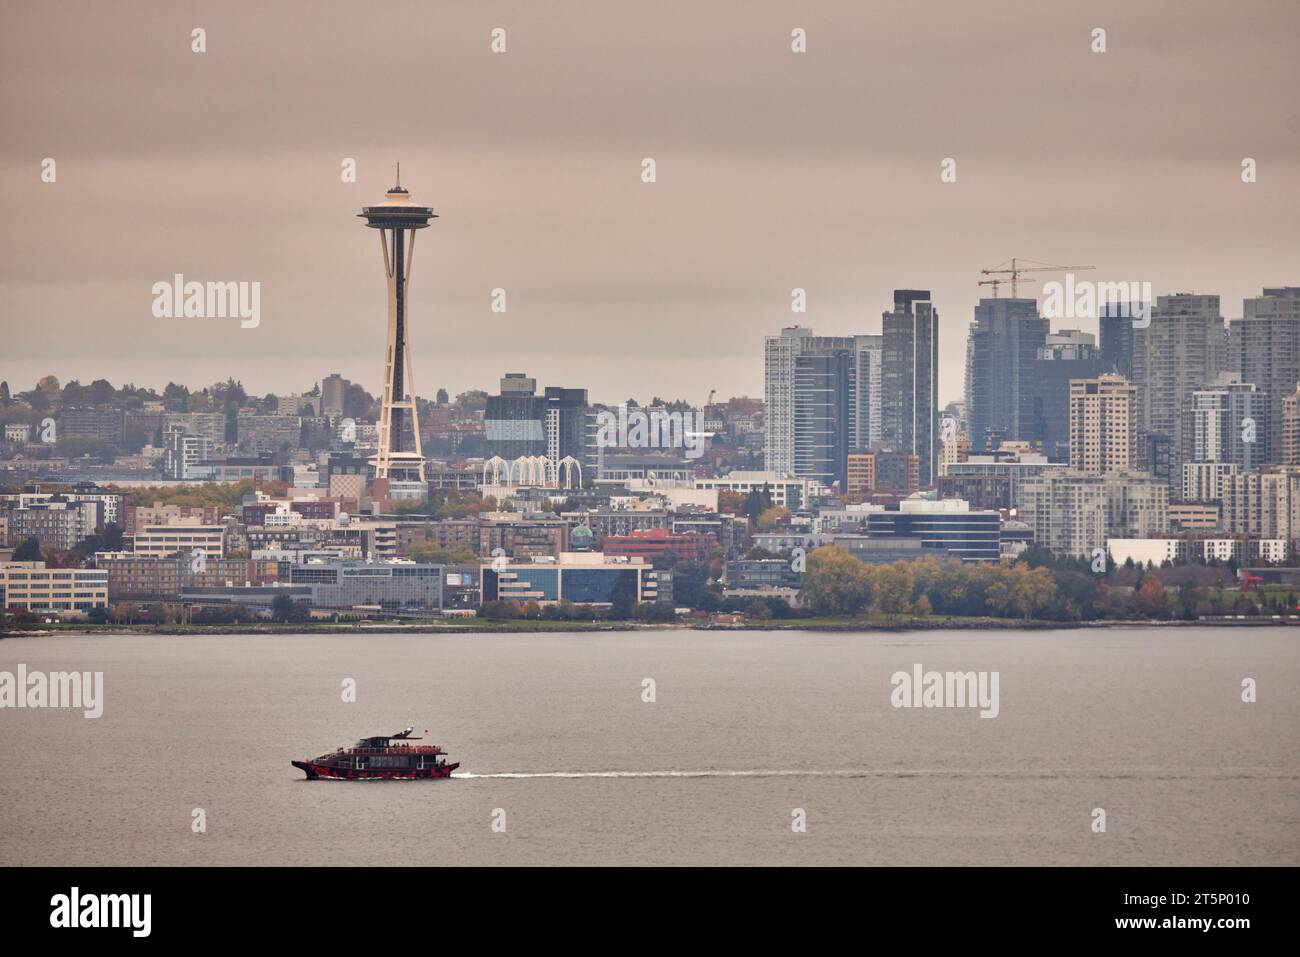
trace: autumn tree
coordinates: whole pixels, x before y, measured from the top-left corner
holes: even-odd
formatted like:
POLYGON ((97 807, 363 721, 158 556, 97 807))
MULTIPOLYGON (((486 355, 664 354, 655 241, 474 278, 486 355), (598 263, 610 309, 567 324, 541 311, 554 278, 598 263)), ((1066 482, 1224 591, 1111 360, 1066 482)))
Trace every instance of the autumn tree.
POLYGON ((816 613, 824 615, 850 615, 858 613, 871 599, 871 586, 865 565, 842 548, 835 546, 825 546, 812 551, 807 558, 807 567, 802 579, 800 593, 801 603, 816 613))
POLYGON ((875 609, 890 618, 911 610, 911 598, 914 585, 914 572, 909 562, 900 561, 891 564, 879 566, 873 570, 873 587, 875 598, 875 609))

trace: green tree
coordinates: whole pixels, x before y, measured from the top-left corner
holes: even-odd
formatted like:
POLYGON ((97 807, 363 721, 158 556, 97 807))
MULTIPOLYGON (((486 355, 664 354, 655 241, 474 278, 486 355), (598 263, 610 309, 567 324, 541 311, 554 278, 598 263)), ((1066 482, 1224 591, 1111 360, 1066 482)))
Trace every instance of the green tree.
POLYGON ((43 557, 38 539, 34 537, 29 537, 18 544, 13 553, 13 560, 17 562, 38 562, 43 561, 43 557))
POLYGON ((296 606, 291 596, 287 594, 275 595, 271 605, 271 610, 272 618, 278 622, 289 622, 293 617, 296 606))

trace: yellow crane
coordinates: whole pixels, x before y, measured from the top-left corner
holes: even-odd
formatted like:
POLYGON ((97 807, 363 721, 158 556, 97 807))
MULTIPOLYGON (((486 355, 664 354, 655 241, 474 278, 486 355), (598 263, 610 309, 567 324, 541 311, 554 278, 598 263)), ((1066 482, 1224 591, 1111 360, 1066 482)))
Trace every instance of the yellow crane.
MULTIPOLYGON (((1055 265, 1012 257, 1009 268, 1005 263, 998 267, 979 270, 983 276, 1009 276, 1012 290, 1012 298, 1017 298, 1018 285, 1021 281, 1030 282, 1035 280, 1029 279, 1021 280, 1021 274, 1031 272, 1056 272, 1070 270, 1090 270, 1097 267, 1089 265, 1055 265), (1020 266, 1021 262, 1031 263, 1031 266, 1020 266)), ((981 281, 978 285, 992 285, 994 299, 997 298, 998 285, 1008 279, 991 279, 981 281)))

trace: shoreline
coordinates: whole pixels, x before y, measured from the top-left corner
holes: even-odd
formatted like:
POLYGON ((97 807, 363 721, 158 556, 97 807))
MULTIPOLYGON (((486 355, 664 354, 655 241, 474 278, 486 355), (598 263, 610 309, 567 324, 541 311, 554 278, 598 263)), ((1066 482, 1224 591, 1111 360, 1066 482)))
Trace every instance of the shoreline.
POLYGON ((683 622, 675 623, 611 622, 574 621, 541 623, 536 621, 452 623, 418 622, 241 624, 237 625, 93 625, 72 623, 64 625, 16 628, 0 633, 0 639, 69 636, 232 636, 408 634, 412 635, 597 633, 621 633, 655 631, 766 632, 799 631, 882 633, 933 631, 1036 631, 1203 627, 1300 627, 1300 616, 1286 618, 1260 617, 1226 619, 1053 621, 1047 620, 938 618, 889 620, 866 618, 827 619, 823 618, 735 623, 683 622))

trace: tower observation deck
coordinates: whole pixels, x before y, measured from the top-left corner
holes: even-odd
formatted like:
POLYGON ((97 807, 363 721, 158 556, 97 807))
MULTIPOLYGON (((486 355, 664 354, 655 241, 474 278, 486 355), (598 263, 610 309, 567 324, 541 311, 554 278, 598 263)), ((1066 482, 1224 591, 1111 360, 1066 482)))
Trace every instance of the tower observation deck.
POLYGON ((389 190, 383 203, 363 208, 359 216, 366 219, 368 226, 379 231, 388 291, 388 319, 385 370, 377 453, 370 461, 377 478, 405 481, 425 481, 425 460, 422 454, 409 343, 406 309, 416 230, 426 228, 436 216, 432 208, 412 203, 408 191, 400 185, 400 163, 395 186, 389 190))

